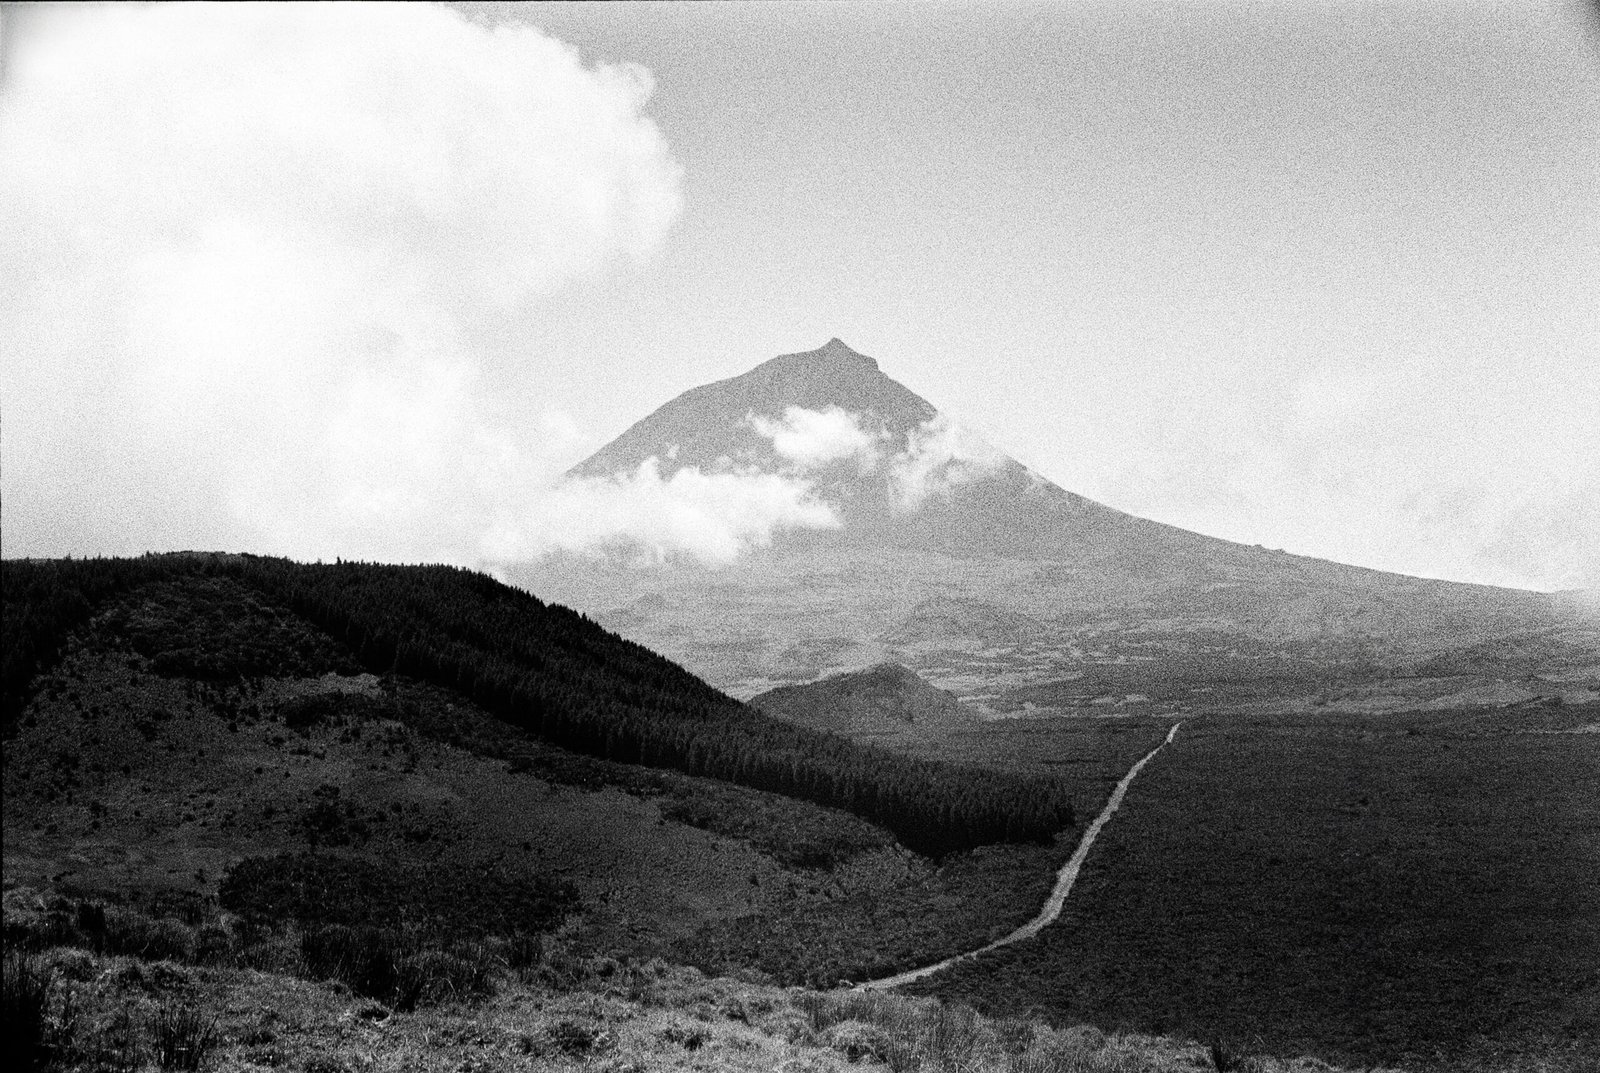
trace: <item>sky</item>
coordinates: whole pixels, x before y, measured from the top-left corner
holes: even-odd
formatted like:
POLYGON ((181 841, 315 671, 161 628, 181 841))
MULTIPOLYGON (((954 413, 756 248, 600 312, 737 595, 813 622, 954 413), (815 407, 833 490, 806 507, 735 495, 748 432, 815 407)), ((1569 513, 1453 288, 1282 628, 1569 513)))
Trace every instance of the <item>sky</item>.
POLYGON ((478 562, 603 539, 609 525, 735 556, 783 526, 828 524, 792 487, 639 474, 623 489, 554 488, 561 471, 679 392, 835 337, 1056 484, 1124 510, 1229 539, 1412 574, 1547 590, 1600 584, 1600 19, 1589 5, 1531 2, 1283 3, 508 4, 6 9, 0 45, 0 542, 8 557, 218 547, 303 556, 478 562))

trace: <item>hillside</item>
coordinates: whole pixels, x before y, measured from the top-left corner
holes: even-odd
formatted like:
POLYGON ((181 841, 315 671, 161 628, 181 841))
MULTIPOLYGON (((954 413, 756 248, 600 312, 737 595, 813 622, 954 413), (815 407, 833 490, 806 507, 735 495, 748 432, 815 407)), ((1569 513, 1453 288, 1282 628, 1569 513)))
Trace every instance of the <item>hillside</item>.
POLYGON ((751 706, 770 715, 805 726, 866 740, 945 734, 972 724, 977 716, 964 709, 954 694, 928 685, 913 672, 898 664, 881 664, 861 671, 842 673, 812 683, 775 689, 751 698, 751 706))
POLYGON ((1069 818, 1039 840, 1012 816, 1008 844, 959 848, 959 814, 1053 788, 1069 811, 1072 793, 1058 776, 1016 777, 876 753, 820 732, 799 730, 722 697, 676 668, 572 614, 464 571, 337 564, 318 567, 244 557, 185 555, 129 560, 4 564, 7 668, 24 687, 7 691, 4 872, 7 885, 76 893, 154 911, 214 903, 275 928, 385 920, 438 942, 567 929, 586 951, 633 956, 661 953, 719 968, 758 964, 787 981, 873 976, 959 948, 1029 914, 1071 832, 1069 818), (757 788, 761 765, 746 762, 718 780, 696 733, 717 735, 724 755, 739 758, 738 743, 792 766, 873 769, 875 781, 855 786, 903 809, 921 793, 967 784, 944 799, 937 860, 850 812, 757 788), (676 734, 682 752, 654 751, 652 766, 621 762, 628 720, 638 742, 676 734), (707 933, 761 935, 763 947, 703 941, 707 933), (896 905, 905 925, 887 930, 872 915, 881 905, 896 905), (404 612, 404 635, 386 633, 389 616, 404 612), (582 683, 577 701, 560 692, 563 680, 582 683))
MULTIPOLYGON (((398 567, 360 564, 308 565, 257 558, 183 555, 132 560, 5 564, 7 726, 14 722, 37 667, 52 657, 69 629, 107 595, 153 581, 217 578, 239 581, 271 597, 347 645, 351 659, 372 672, 404 674, 455 689, 500 719, 544 742, 608 760, 710 776, 852 812, 889 828, 909 847, 936 855, 1003 840, 1048 842, 1072 820, 1069 789, 1046 777, 1009 776, 904 758, 766 717, 725 696, 652 652, 608 633, 581 616, 480 575, 445 567, 398 567)), ((170 615, 149 631, 135 621, 130 644, 165 667, 203 679, 247 676, 267 668, 258 639, 223 608, 205 617, 170 615), (227 640, 220 653, 201 659, 192 654, 199 643, 216 644, 219 635, 227 640)))

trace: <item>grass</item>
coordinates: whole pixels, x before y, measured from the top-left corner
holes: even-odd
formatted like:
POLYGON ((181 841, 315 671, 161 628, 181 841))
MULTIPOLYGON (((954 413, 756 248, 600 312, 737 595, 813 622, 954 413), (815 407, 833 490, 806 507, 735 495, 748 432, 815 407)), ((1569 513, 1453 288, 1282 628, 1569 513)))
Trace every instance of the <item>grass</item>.
MULTIPOLYGON (((77 1007, 61 1047, 36 1068, 83 1070, 199 1070, 233 1073, 272 1068, 323 1073, 354 1069, 375 1072, 590 1070, 596 1073, 693 1070, 702 1073, 831 1073, 875 1069, 898 1073, 1189 1073, 1205 1066, 1205 1050, 1193 1041, 1107 1034, 1087 1027, 1058 1028, 1034 1021, 986 1018, 967 1007, 893 995, 812 992, 715 977, 656 961, 619 963, 605 958, 572 959, 559 984, 499 971, 492 993, 463 996, 408 1012, 381 1006, 336 981, 320 981, 235 966, 182 966, 64 948, 30 954, 32 972, 71 983, 77 1007)), ((1334 1073, 1324 1064, 1251 1059, 1250 1073, 1334 1073)), ((62 985, 56 984, 52 1016, 59 1019, 62 985)))
POLYGON ((1009 949, 916 988, 992 1010, 1033 1010, 1055 1019, 1254 1043, 1256 1051, 1315 1054, 1346 1062, 1400 1062, 1426 1068, 1595 1069, 1600 1055, 1600 812, 1600 736, 1550 731, 1596 721, 1595 710, 1555 710, 1368 716, 1215 718, 1187 724, 1174 747, 1147 768, 1095 848, 1060 921, 1033 942, 1009 949))
POLYGON ((216 1022, 188 1003, 169 1001, 158 1007, 149 1020, 148 1035, 156 1062, 163 1070, 194 1071, 206 1068, 220 1041, 216 1022))

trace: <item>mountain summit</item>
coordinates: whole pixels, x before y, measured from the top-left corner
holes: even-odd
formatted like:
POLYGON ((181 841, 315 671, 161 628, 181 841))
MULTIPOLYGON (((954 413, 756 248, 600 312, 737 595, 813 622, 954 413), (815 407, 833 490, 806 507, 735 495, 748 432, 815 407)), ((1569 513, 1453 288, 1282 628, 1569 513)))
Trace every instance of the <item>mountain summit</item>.
POLYGON ((781 422, 790 408, 823 413, 831 408, 869 417, 876 426, 903 434, 937 416, 935 407, 881 372, 876 362, 835 337, 816 350, 776 356, 741 375, 691 389, 668 402, 570 471, 570 476, 610 476, 634 470, 649 457, 659 458, 666 473, 689 465, 712 471, 737 462, 774 464, 777 460, 770 436, 763 436, 752 418, 781 422))

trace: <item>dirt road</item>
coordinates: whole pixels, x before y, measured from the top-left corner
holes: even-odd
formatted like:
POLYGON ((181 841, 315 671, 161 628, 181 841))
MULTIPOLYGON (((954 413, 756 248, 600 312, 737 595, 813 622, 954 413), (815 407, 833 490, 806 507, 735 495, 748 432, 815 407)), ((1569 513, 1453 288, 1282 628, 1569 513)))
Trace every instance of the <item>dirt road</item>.
POLYGON ((1084 833, 1073 854, 1059 871, 1055 885, 1040 911, 1034 918, 1011 933, 980 948, 951 957, 934 964, 885 978, 856 985, 855 990, 859 991, 891 989, 934 974, 956 963, 971 959, 999 948, 1034 936, 1059 917, 1067 897, 1098 834, 1119 807, 1130 785, 1143 767, 1163 748, 1172 742, 1183 721, 1179 721, 1172 726, 1164 740, 1134 764, 1119 782, 1104 807, 1084 833))

